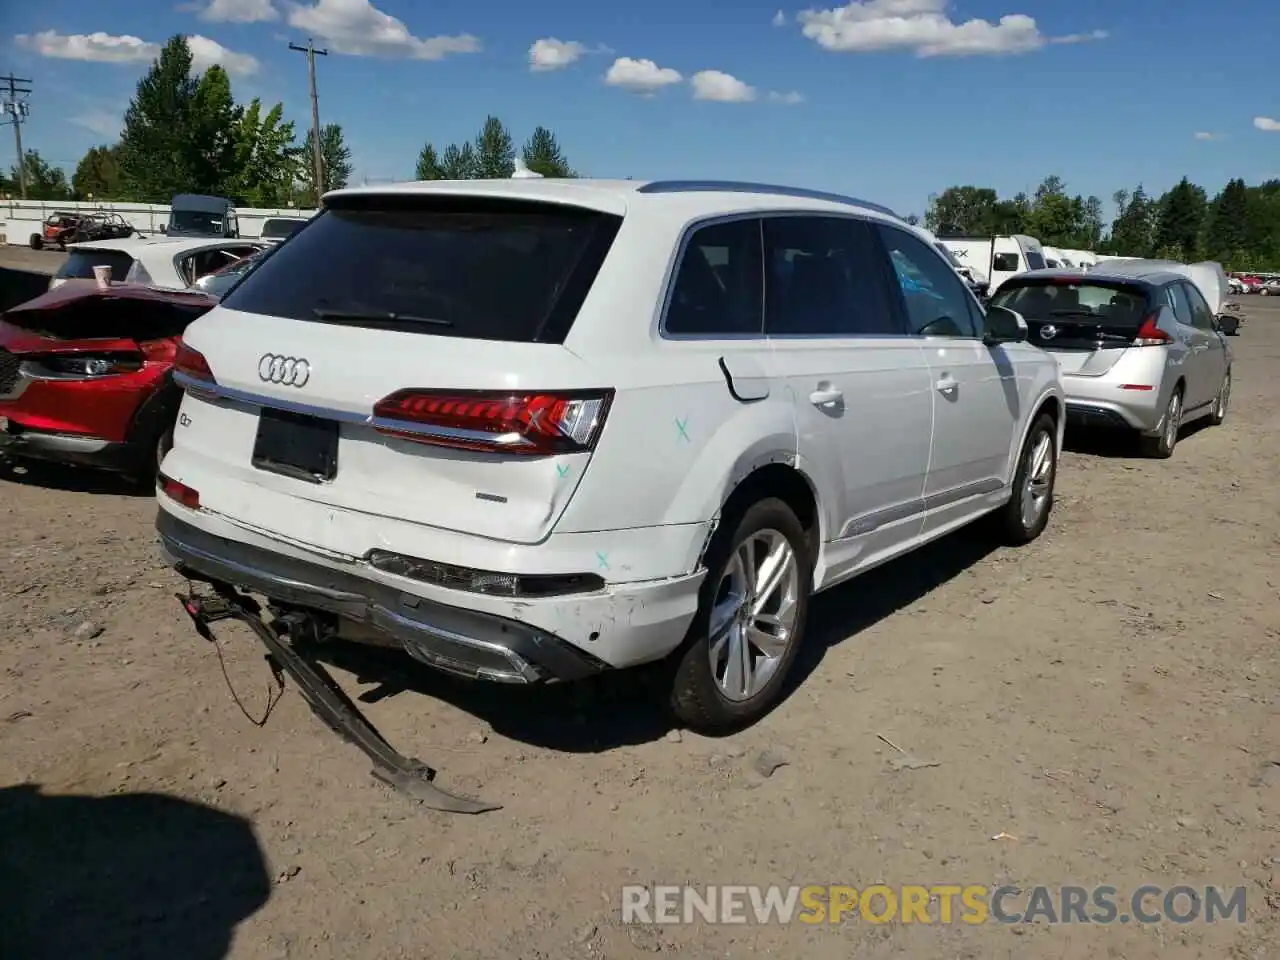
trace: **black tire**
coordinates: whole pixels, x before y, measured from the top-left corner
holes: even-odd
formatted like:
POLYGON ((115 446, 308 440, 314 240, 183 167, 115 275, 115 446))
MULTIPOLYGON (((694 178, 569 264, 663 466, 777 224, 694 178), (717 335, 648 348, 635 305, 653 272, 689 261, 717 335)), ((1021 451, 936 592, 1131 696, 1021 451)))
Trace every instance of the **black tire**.
POLYGON ((679 653, 670 691, 670 706, 677 720, 691 730, 713 736, 731 733, 750 725, 765 716, 783 696, 788 675, 804 637, 809 597, 812 590, 812 550, 805 532, 791 508, 780 499, 768 498, 757 502, 745 510, 736 521, 728 516, 714 536, 706 554, 707 576, 702 585, 699 608, 679 653), (790 547, 795 564, 794 598, 795 619, 784 650, 777 659, 773 672, 756 693, 744 699, 730 699, 721 689, 712 668, 711 617, 735 555, 747 540, 779 533, 790 547))
POLYGON ((1171 457, 1177 444, 1182 418, 1183 387, 1179 385, 1172 393, 1161 421, 1162 427, 1160 434, 1154 437, 1146 436, 1140 437, 1139 444, 1143 456, 1156 459, 1167 459, 1171 457), (1170 430, 1171 418, 1176 422, 1170 430))
POLYGON ((1223 382, 1212 406, 1209 422, 1211 426, 1219 426, 1224 422, 1229 408, 1229 402, 1232 383, 1232 373, 1229 367, 1225 373, 1223 382))
POLYGON ((29 245, 30 249, 37 251, 41 250, 44 245, 43 237, 39 234, 31 234, 29 240, 29 245))
POLYGON ((1058 462, 1057 425, 1052 416, 1043 412, 1036 419, 1029 430, 1020 453, 1014 476, 1012 495, 1009 500, 994 516, 997 534, 1002 542, 1010 546, 1020 546, 1037 539, 1046 527, 1053 506, 1058 462), (1031 472, 1037 452, 1046 437, 1048 442, 1046 472, 1029 484, 1027 479, 1031 472), (1037 497, 1043 497, 1037 509, 1023 509, 1037 497))

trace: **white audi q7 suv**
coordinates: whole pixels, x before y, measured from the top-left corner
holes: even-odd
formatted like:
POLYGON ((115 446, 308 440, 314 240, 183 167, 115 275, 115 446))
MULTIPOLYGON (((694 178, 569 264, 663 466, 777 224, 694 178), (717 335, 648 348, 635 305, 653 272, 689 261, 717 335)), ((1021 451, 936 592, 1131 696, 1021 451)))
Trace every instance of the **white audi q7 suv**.
POLYGON ((670 702, 682 724, 715 734, 753 723, 777 702, 803 637, 809 597, 988 514, 1012 544, 1036 539, 1050 516, 1065 408, 1056 361, 1031 344, 1016 312, 983 309, 926 235, 880 206, 844 197, 752 183, 516 179, 346 189, 326 195, 322 210, 188 330, 174 369, 186 396, 159 484, 159 531, 166 558, 192 580, 214 585, 222 597, 257 596, 263 625, 394 645, 425 664, 478 679, 517 683, 572 680, 652 661, 669 662, 670 702))

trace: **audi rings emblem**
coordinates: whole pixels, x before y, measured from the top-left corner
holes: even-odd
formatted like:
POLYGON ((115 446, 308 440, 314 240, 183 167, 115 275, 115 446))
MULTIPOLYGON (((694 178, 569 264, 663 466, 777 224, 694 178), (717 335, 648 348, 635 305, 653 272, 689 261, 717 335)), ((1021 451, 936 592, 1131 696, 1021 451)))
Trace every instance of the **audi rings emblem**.
POLYGON ((1047 340, 1052 339, 1057 335, 1058 331, 1056 327, 1052 325, 1046 325, 1040 329, 1040 338, 1047 340))
POLYGON ((271 354, 266 354, 261 357, 258 368, 258 375, 262 381, 301 388, 309 381, 310 367, 307 359, 282 356, 271 354))

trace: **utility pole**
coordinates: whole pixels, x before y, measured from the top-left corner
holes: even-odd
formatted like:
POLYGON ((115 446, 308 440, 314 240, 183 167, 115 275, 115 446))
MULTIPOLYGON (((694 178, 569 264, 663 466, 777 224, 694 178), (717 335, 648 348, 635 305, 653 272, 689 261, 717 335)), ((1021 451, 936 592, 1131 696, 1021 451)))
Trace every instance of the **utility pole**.
POLYGON ((313 181, 316 205, 319 205, 320 196, 324 193, 324 170, 316 82, 315 59, 316 55, 327 56, 327 50, 317 50, 312 41, 309 37, 308 44, 304 47, 290 42, 288 49, 306 53, 308 62, 310 93, 312 109, 313 169, 313 181))
POLYGON ((31 88, 18 86, 18 84, 28 84, 33 81, 16 77, 11 74, 0 78, 0 82, 8 87, 3 91, 5 95, 2 105, 3 112, 13 126, 18 160, 19 185, 21 198, 27 199, 27 176, 20 129, 21 124, 29 114, 29 105, 25 97, 31 93, 31 88))

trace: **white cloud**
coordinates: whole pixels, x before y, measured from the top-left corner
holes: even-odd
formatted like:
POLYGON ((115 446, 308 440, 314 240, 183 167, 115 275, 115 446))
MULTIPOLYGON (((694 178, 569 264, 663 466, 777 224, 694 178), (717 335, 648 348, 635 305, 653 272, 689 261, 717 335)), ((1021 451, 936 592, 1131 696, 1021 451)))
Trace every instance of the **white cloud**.
POLYGON ((1198 141, 1213 141, 1222 139, 1222 135, 1217 133, 1207 132, 1198 132, 1194 134, 1194 139, 1198 141))
POLYGON ((787 92, 771 91, 768 95, 768 101, 772 103, 786 105, 796 105, 804 102, 804 96, 798 92, 794 91, 787 92))
POLYGON ((1258 129, 1263 131, 1272 132, 1280 131, 1280 120, 1273 119, 1268 117, 1259 116, 1254 118, 1254 126, 1258 129))
POLYGON ((605 82, 610 85, 620 87, 634 93, 651 95, 662 89, 681 82, 684 77, 675 69, 659 67, 653 60, 621 57, 614 62, 605 75, 605 82))
POLYGON ((586 48, 582 43, 575 41, 562 41, 553 37, 537 39, 529 49, 530 69, 535 72, 550 71, 565 68, 577 61, 586 53, 586 48))
POLYGON ((110 35, 104 32, 78 35, 62 35, 53 30, 47 30, 33 35, 20 34, 15 38, 18 44, 50 58, 109 63, 144 63, 153 60, 160 53, 160 45, 148 42, 132 35, 110 35))
POLYGON ((289 25, 324 41, 334 52, 351 55, 430 60, 440 60, 452 54, 476 53, 481 49, 481 40, 469 34, 420 38, 411 34, 402 21, 379 10, 367 0, 319 0, 313 5, 290 3, 287 21, 289 25))
POLYGON ((783 10, 779 9, 771 20, 773 27, 783 27, 788 23, 786 15, 783 10))
MULTIPOLYGON (((159 56, 163 45, 129 35, 115 36, 102 32, 80 35, 61 35, 51 29, 34 35, 19 35, 15 38, 19 44, 46 57, 83 61, 122 64, 150 63, 159 56)), ((199 35, 192 35, 187 38, 193 56, 193 72, 199 73, 216 63, 222 65, 232 76, 247 76, 258 72, 259 64, 254 57, 229 50, 213 40, 199 35)))
POLYGON ((271 0, 210 0, 205 6, 194 5, 199 11, 199 18, 208 22, 245 23, 267 22, 279 19, 279 14, 272 4, 271 0))
POLYGON ((121 112, 99 108, 91 108, 78 115, 68 118, 71 123, 84 128, 104 138, 114 139, 119 136, 123 124, 121 112))
POLYGON ((210 65, 219 64, 232 76, 251 76, 259 71, 259 62, 252 55, 237 53, 227 49, 214 40, 198 35, 190 35, 187 39, 192 55, 192 73, 203 73, 210 65))
POLYGON ((691 79, 694 99, 708 101, 732 103, 743 103, 752 102, 757 99, 757 91, 751 86, 731 75, 717 70, 703 70, 693 75, 691 79))
POLYGON ((1053 38, 1042 34, 1033 18, 1024 14, 1008 14, 995 23, 979 18, 957 23, 948 13, 951 0, 853 0, 844 6, 825 10, 806 10, 799 15, 804 35, 828 50, 839 52, 865 52, 895 50, 912 50, 918 57, 1020 54, 1040 49, 1050 43, 1077 43, 1105 38, 1104 31, 1053 38))

